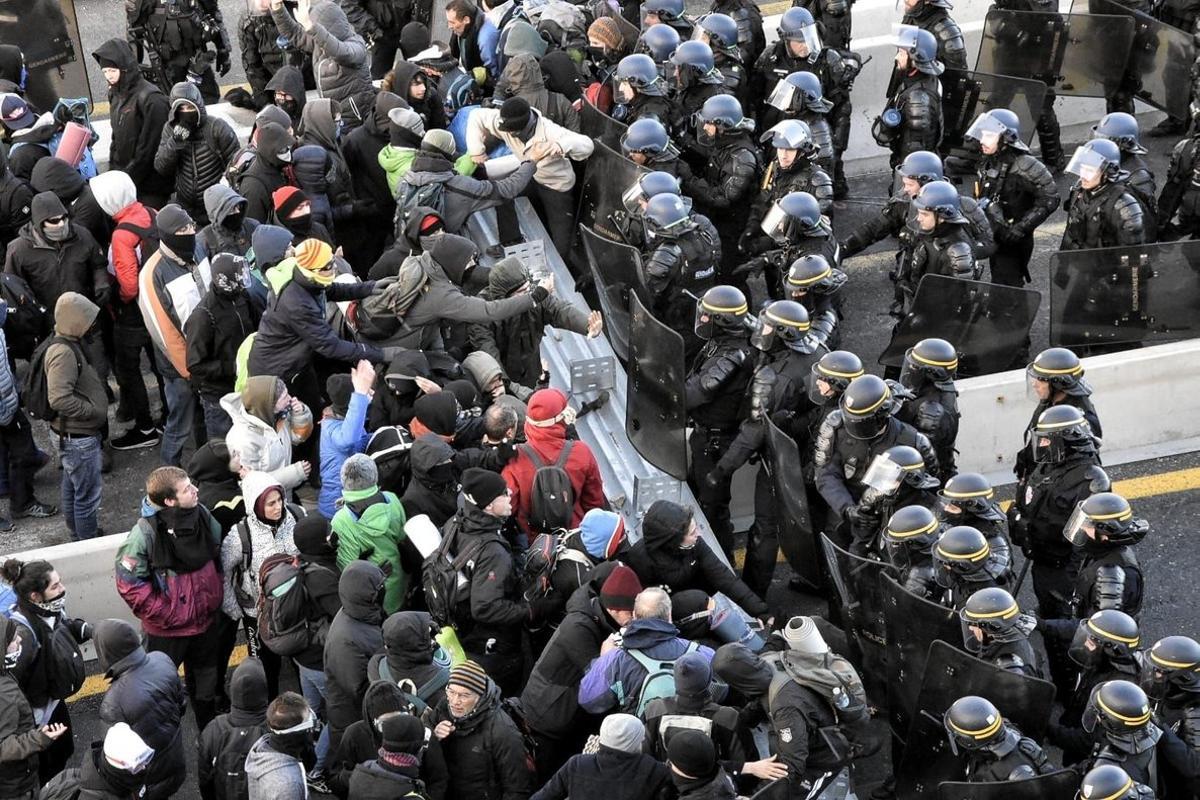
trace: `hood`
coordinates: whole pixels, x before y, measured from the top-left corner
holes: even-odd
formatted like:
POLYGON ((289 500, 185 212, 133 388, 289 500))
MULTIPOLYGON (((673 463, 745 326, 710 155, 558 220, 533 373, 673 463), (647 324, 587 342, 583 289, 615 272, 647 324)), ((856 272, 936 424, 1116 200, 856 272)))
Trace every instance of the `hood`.
POLYGON ((648 649, 665 642, 679 638, 679 632, 675 625, 669 621, 658 619, 635 619, 626 626, 622 638, 623 647, 637 649, 648 649))
POLYGON ((382 733, 375 724, 375 720, 386 714, 408 710, 409 705, 403 691, 394 682, 383 680, 378 680, 369 684, 364 694, 362 704, 362 717, 371 733, 374 742, 377 748, 382 744, 382 733))
POLYGON ((285 130, 291 129, 293 125, 292 120, 285 110, 272 104, 268 104, 257 113, 250 133, 250 144, 257 145, 257 132, 266 122, 273 122, 285 130))
MULTIPOLYGON (((283 386, 283 382, 275 376, 266 375, 249 377, 240 395, 241 405, 248 416, 252 416, 272 429, 275 427, 275 406, 280 396, 280 390, 283 386)), ((252 506, 247 501, 247 508, 251 510, 252 506)))
MULTIPOLYGON (((35 230, 40 236, 42 224, 48 219, 64 215, 68 212, 59 197, 51 191, 46 190, 39 193, 32 199, 30 216, 35 230)), ((41 161, 53 160, 45 158, 41 161)))
POLYGON ((434 377, 433 372, 424 353, 420 350, 403 350, 392 359, 384 375, 384 380, 389 389, 399 395, 414 395, 419 391, 414 378, 418 376, 429 379, 434 377))
POLYGON ((357 35, 349 22, 345 13, 338 3, 331 0, 321 0, 311 6, 310 15, 312 21, 322 26, 336 39, 343 42, 357 35))
POLYGON ((182 105, 189 104, 196 108, 201 125, 207 117, 205 104, 198 86, 190 81, 181 81, 173 86, 169 95, 170 103, 170 110, 168 121, 173 123, 176 119, 176 114, 182 105))
POLYGON ((523 262, 518 257, 508 257, 502 259, 494 264, 489 273, 487 291, 491 298, 498 299, 507 297, 522 286, 529 282, 531 277, 523 262))
MULTIPOLYGON (((412 161, 410 172, 405 177, 405 182, 419 186, 429 183, 442 182, 453 175, 453 165, 449 159, 438 153, 419 150, 412 161)), ((415 217, 419 220, 425 215, 421 214, 413 214, 409 217, 415 217)), ((434 209, 429 210, 436 213, 434 209)))
POLYGON ((416 438, 410 450, 410 463, 413 479, 424 485, 428 485, 431 471, 435 467, 453 459, 455 452, 452 446, 435 434, 429 433, 416 438))
POLYGON ((260 224, 253 233, 251 239, 256 265, 260 271, 264 272, 284 260, 287 248, 291 245, 293 234, 288 230, 280 226, 265 224, 260 224))
POLYGON ((338 591, 343 610, 349 617, 362 622, 380 624, 382 620, 382 610, 379 600, 385 577, 379 567, 370 562, 358 560, 350 562, 346 567, 339 580, 338 591))
POLYGON ((70 203, 80 195, 84 188, 86 182, 78 170, 59 158, 43 158, 38 160, 32 172, 30 182, 34 192, 52 192, 66 203, 70 203))
POLYGON ((294 140, 287 130, 273 122, 262 124, 258 131, 256 149, 256 159, 276 169, 282 169, 285 165, 278 155, 284 151, 291 149, 294 145, 294 140))
POLYGON ((104 42, 93 53, 94 58, 99 64, 102 60, 115 64, 117 68, 121 70, 121 76, 117 88, 127 88, 140 78, 140 70, 137 57, 129 43, 124 38, 113 38, 104 42))
POLYGON ((464 369, 474 382, 481 394, 486 394, 486 388, 498 377, 503 379, 505 374, 499 362, 491 355, 483 351, 474 351, 464 358, 462 364, 464 369))
POLYGON ((507 25, 504 34, 503 55, 510 58, 522 55, 529 55, 539 60, 546 52, 548 44, 531 24, 525 20, 517 19, 507 25))
POLYGON ((242 479, 241 484, 245 510, 248 518, 255 518, 257 503, 260 497, 273 487, 283 493, 283 487, 268 473, 257 471, 250 471, 242 479))
POLYGON ((773 676, 773 672, 769 664, 742 643, 727 643, 718 648, 712 662, 713 672, 732 689, 748 699, 753 699, 765 695, 769 689, 773 676))
POLYGON ((251 657, 244 660, 234 669, 230 682, 230 700, 232 707, 264 716, 270 700, 264 667, 259 659, 251 657))
POLYGON ((625 534, 623 517, 619 513, 599 508, 592 508, 584 515, 579 528, 581 540, 587 553, 596 559, 602 561, 614 556, 623 543, 625 534))
POLYGON ((327 150, 337 150, 337 124, 334 119, 338 112, 334 109, 335 101, 328 98, 319 98, 305 105, 302 114, 298 134, 306 144, 317 144, 327 150))
POLYGON ((269 734, 261 737, 251 748, 247 755, 245 763, 245 774, 255 774, 264 785, 276 786, 285 782, 290 785, 291 777, 277 781, 269 778, 272 773, 283 771, 293 772, 296 768, 297 759, 290 755, 278 752, 271 747, 269 734))
POLYGON ((64 292, 57 300, 54 314, 55 330, 58 334, 69 338, 78 339, 85 335, 94 323, 99 313, 98 306, 83 296, 75 292, 64 292))
POLYGON ((408 107, 408 103, 394 93, 390 92, 380 91, 376 96, 371 116, 363 124, 372 135, 381 138, 385 141, 389 139, 389 113, 393 108, 408 107))
POLYGON ((501 95, 525 95, 534 93, 545 88, 541 69, 535 56, 530 54, 521 54, 511 58, 505 66, 497 85, 497 93, 501 95))
POLYGON ((306 95, 303 74, 298 68, 289 64, 281 67, 266 85, 265 89, 272 91, 278 90, 287 93, 297 101, 298 115, 303 113, 306 103, 306 95))
POLYGON ((96 625, 92 640, 97 654, 98 665, 105 674, 110 674, 120 669, 122 662, 129 658, 131 662, 141 660, 130 656, 145 657, 137 629, 127 621, 115 619, 104 619, 96 625))
MULTIPOLYGON (((310 197, 328 194, 328 177, 326 168, 330 161, 329 151, 322 145, 313 143, 296 147, 293 151, 292 158, 295 180, 300 184, 299 188, 310 197)), ((278 219, 278 208, 274 215, 278 219)))
POLYGON ((15 84, 19 84, 24 60, 21 49, 14 45, 6 44, 0 46, 0 79, 9 81, 15 84))
POLYGON ((467 275, 469 265, 477 254, 479 250, 471 240, 461 236, 448 233, 437 237, 427 250, 433 260, 454 284, 461 287, 467 275))
POLYGON ((398 58, 393 65, 393 74, 392 85, 397 95, 411 101, 408 94, 411 83, 417 74, 423 74, 418 66, 410 62, 398 58))
MULTIPOLYGON (((130 176, 122 171, 108 171, 96 176, 89 181, 93 196, 103 211, 110 217, 114 217, 123 210, 137 201, 137 189, 130 176)), ((41 159, 45 161, 50 159, 41 159)))
POLYGON ((216 225, 220 225, 230 214, 240 209, 244 211, 247 205, 247 200, 233 189, 223 183, 217 183, 205 190, 203 194, 203 201, 205 210, 211 222, 216 225))
POLYGON ((556 50, 549 53, 541 60, 540 67, 543 74, 545 87, 550 90, 564 95, 572 102, 578 101, 582 96, 582 92, 579 82, 579 71, 571 57, 564 50, 556 50))
POLYGON ((433 622, 430 613, 419 611, 402 611, 393 614, 384 622, 382 630, 385 650, 390 661, 401 664, 424 665, 432 663, 434 651, 431 633, 433 622))
POLYGON ((653 503, 646 513, 642 523, 642 534, 648 550, 656 550, 677 546, 686 534, 692 519, 692 514, 688 509, 673 502, 660 500, 653 503))
POLYGON ((237 475, 229 470, 230 453, 224 439, 210 439, 206 444, 195 451, 185 467, 191 479, 201 486, 223 485, 233 489, 238 487, 237 475))

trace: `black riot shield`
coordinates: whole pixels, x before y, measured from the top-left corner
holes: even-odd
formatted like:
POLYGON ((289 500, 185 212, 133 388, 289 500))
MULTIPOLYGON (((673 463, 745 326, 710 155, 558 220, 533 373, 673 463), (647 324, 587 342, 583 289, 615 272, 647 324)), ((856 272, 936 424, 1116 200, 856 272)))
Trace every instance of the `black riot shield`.
POLYGON ((1127 68, 1138 87, 1136 97, 1178 119, 1187 119, 1191 93, 1190 70, 1195 59, 1195 48, 1191 34, 1160 21, 1146 13, 1129 8, 1114 0, 1073 0, 1072 12, 1128 16, 1135 24, 1135 33, 1131 53, 1127 68))
POLYGON ((1083 13, 1069 14, 1000 10, 993 7, 987 14, 976 64, 977 71, 1041 81, 1058 94, 1068 96, 1107 97, 1114 93, 1120 85, 1134 40, 1134 21, 1123 14, 1115 16, 1083 13))
POLYGON ((604 329, 614 350, 622 360, 629 360, 630 294, 638 294, 644 303, 648 304, 648 290, 645 286, 640 252, 635 248, 604 237, 580 224, 580 234, 589 267, 607 324, 604 329))
POLYGON ((603 142, 597 142, 592 155, 588 160, 585 171, 578 216, 579 224, 612 241, 623 242, 625 237, 618 222, 626 213, 621 197, 646 170, 621 155, 619 151, 606 146, 603 142))
POLYGON ((655 318, 635 292, 630 292, 628 382, 626 415, 626 431, 631 442, 640 455, 659 469, 680 480, 686 480, 688 472, 686 436, 687 418, 684 394, 686 370, 684 359, 684 342, 679 334, 655 318))
POLYGON ((879 359, 882 365, 899 367, 907 350, 926 337, 939 337, 951 342, 961 354, 958 373, 962 377, 988 374, 1009 369, 1013 359, 1027 340, 1042 297, 1037 291, 938 275, 925 275, 919 284, 910 313, 893 328, 891 341, 879 359))
POLYGON ((879 579, 884 604, 888 659, 888 710, 893 735, 902 740, 906 739, 916 708, 931 642, 941 640, 953 644, 961 641, 961 628, 957 614, 954 610, 919 597, 906 590, 892 576, 884 575, 879 579))
POLYGON ((848 655, 858 667, 867 693, 873 705, 881 708, 887 705, 888 648, 884 598, 882 592, 880 576, 894 574, 894 568, 884 563, 852 554, 836 545, 822 533, 821 541, 828 568, 843 608, 848 627, 848 640, 853 650, 848 655))
POLYGON ((1051 683, 1004 670, 980 660, 944 641, 934 641, 929 647, 914 714, 907 737, 904 755, 896 772, 898 797, 933 798, 939 783, 963 777, 963 761, 950 750, 942 721, 945 711, 960 697, 975 694, 991 701, 1006 720, 1013 724, 1024 734, 1040 742, 1048 723, 1055 690, 1051 683))
POLYGON ((620 153, 620 140, 627 129, 626 125, 616 120, 596 107, 585 95, 582 99, 582 108, 580 114, 580 132, 585 135, 596 139, 620 153))
POLYGON ((74 0, 4 0, 0 5, 0 43, 17 46, 24 55, 27 72, 26 95, 31 104, 46 112, 52 110, 59 98, 91 98, 85 69, 74 0))
POLYGON ((942 153, 961 146, 963 135, 978 115, 996 108, 1007 108, 1016 114, 1021 123, 1022 138, 1027 142, 1032 138, 1042 111, 1046 85, 1040 81, 986 73, 947 69, 941 78, 943 119, 942 153))
POLYGON ((1075 800, 1082 777, 1075 770, 1063 769, 1049 774, 1018 781, 975 783, 957 782, 944 782, 937 788, 936 800, 1075 800))
POLYGON ((814 591, 819 591, 823 585, 821 565, 822 556, 814 533, 807 502, 801 454, 795 441, 776 426, 774 422, 766 418, 767 467, 780 520, 779 545, 797 578, 814 591))
POLYGON ((1121 349, 1193 338, 1200 334, 1200 241, 1179 241, 1127 247, 1057 252, 1051 255, 1050 340, 1054 346, 1074 347, 1088 345, 1121 349))

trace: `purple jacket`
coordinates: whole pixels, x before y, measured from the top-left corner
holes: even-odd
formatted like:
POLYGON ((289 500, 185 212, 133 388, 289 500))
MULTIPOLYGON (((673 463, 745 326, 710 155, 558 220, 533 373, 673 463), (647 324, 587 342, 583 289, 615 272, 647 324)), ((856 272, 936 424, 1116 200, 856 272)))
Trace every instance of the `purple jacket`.
MULTIPOLYGON (((623 631, 621 647, 607 652, 593 661, 581 682, 578 697, 580 706, 589 713, 604 714, 614 709, 621 710, 636 709, 638 696, 647 674, 646 669, 625 651, 629 648, 642 651, 652 658, 673 661, 685 653, 691 642, 680 637, 678 629, 669 621, 654 619, 632 621, 623 631)), ((711 662, 715 652, 710 648, 702 645, 696 651, 711 662)))

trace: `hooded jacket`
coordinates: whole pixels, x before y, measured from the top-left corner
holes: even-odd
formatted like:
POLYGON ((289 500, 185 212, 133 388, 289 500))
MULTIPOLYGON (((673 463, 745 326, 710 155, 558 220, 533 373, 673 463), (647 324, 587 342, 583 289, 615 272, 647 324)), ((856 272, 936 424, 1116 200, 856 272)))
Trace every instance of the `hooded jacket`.
POLYGON ((306 406, 300 414, 292 412, 283 421, 275 422, 274 409, 278 396, 279 379, 262 375, 259 379, 251 378, 242 393, 233 392, 221 398, 220 405, 233 419, 233 427, 225 437, 230 453, 237 454, 242 465, 248 469, 269 473, 273 479, 289 491, 304 482, 305 476, 299 465, 292 462, 292 448, 306 440, 312 431, 312 413, 306 406))
POLYGON ((251 250, 253 234, 260 222, 246 215, 247 201, 233 189, 220 182, 204 190, 203 199, 205 212, 210 222, 199 233, 197 239, 199 257, 211 259, 222 252, 246 257, 251 250), (241 214, 240 223, 233 227, 226 223, 237 213, 241 214))
POLYGON ((356 126, 368 116, 371 101, 375 94, 370 75, 370 54, 362 37, 355 32, 341 7, 331 0, 322 0, 311 6, 309 13, 312 25, 306 32, 285 7, 272 10, 272 16, 281 33, 289 38, 297 48, 313 53, 313 71, 318 94, 340 102, 349 126, 356 126))
POLYGON ((388 112, 394 108, 405 107, 405 101, 391 92, 381 91, 376 96, 371 112, 359 127, 350 132, 343 140, 343 153, 352 177, 353 193, 358 200, 369 200, 374 209, 374 219, 385 226, 389 226, 395 211, 395 200, 388 183, 387 175, 379 159, 380 152, 390 143, 388 112))
POLYGON ((211 800, 235 800, 238 796, 234 782, 239 777, 229 773, 229 765, 243 764, 250 749, 258 740, 267 734, 266 711, 269 701, 265 672, 261 662, 255 658, 248 658, 234 669, 230 683, 230 711, 215 718, 207 725, 199 737, 197 757, 197 775, 202 797, 211 800))
POLYGON ((319 512, 328 519, 334 519, 337 511, 337 501, 343 497, 340 470, 346 459, 355 454, 365 452, 370 436, 366 429, 368 408, 373 398, 355 391, 351 395, 344 417, 328 415, 322 418, 320 425, 321 431, 320 462, 321 485, 318 501, 319 512))
POLYGON ((272 104, 273 94, 266 88, 273 75, 286 65, 300 69, 303 74, 308 76, 307 83, 313 84, 311 56, 293 47, 285 40, 286 47, 280 48, 280 32, 269 14, 243 14, 239 25, 238 33, 242 62, 256 109, 272 104))
POLYGON ((47 191, 35 196, 32 203, 31 218, 21 229, 18 239, 11 243, 7 251, 5 271, 20 277, 28 283, 39 303, 47 308, 53 308, 64 292, 76 292, 94 301, 102 290, 107 290, 109 283, 105 260, 94 238, 86 229, 69 219, 67 238, 58 242, 49 241, 44 235, 42 226, 48 218, 67 214, 67 210, 57 196, 47 191))
POLYGON ((210 288, 188 319, 183 328, 186 345, 186 363, 194 387, 203 395, 219 398, 233 390, 236 377, 236 354, 243 341, 256 330, 260 316, 244 291, 234 298, 222 296, 210 288))
POLYGON ((102 44, 93 54, 97 61, 101 58, 116 64, 122 73, 118 83, 109 88, 111 135, 109 169, 127 172, 139 190, 139 195, 150 198, 165 197, 171 192, 170 183, 154 170, 154 161, 169 111, 169 101, 160 89, 142 76, 135 54, 127 42, 121 39, 110 39, 102 44))
POLYGON ((572 756, 530 800, 656 800, 674 795, 669 768, 651 756, 640 752, 631 753, 600 745, 597 752, 572 756))
POLYGON ((55 342, 46 349, 44 360, 49 407, 58 414, 51 424, 51 430, 61 434, 98 435, 107 423, 107 396, 104 385, 93 366, 84 357, 81 341, 95 322, 100 309, 85 297, 75 293, 68 293, 61 296, 54 307, 55 323, 55 334, 69 342, 55 342))
POLYGON ((528 150, 533 144, 542 143, 558 146, 562 151, 562 156, 544 158, 537 163, 534 179, 537 183, 551 190, 562 192, 570 191, 575 185, 575 170, 569 161, 585 161, 594 151, 594 140, 555 123, 539 111, 531 108, 531 113, 537 117, 532 136, 527 139, 520 138, 516 133, 503 131, 499 129, 500 112, 498 108, 476 110, 470 115, 467 128, 467 152, 473 156, 485 154, 485 139, 498 140, 508 146, 514 155, 524 160, 528 150))
POLYGON ((454 469, 453 460, 455 452, 452 446, 434 434, 425 434, 415 440, 410 451, 410 465, 412 477, 402 498, 403 505, 409 518, 425 514, 440 530, 457 511, 458 483, 458 472, 454 469), (447 469, 437 470, 438 466, 444 464, 448 465, 447 469))
POLYGON ((270 224, 258 224, 251 237, 252 249, 248 257, 251 267, 250 271, 251 279, 248 291, 255 306, 262 312, 267 306, 269 295, 265 274, 272 267, 284 260, 286 251, 292 244, 293 234, 285 228, 270 224))
POLYGON ((7 155, 0 151, 0 247, 6 247, 16 236, 21 227, 28 221, 33 194, 28 185, 13 174, 8 165, 7 155))
POLYGON ((368 675, 371 681, 383 679, 396 684, 403 680, 410 680, 416 688, 443 683, 441 687, 426 696, 427 706, 436 706, 445 696, 445 680, 448 676, 446 667, 434 662, 434 648, 433 633, 435 626, 430 615, 423 611, 402 611, 389 615, 383 625, 384 652, 371 657, 368 667, 368 675))
MULTIPOLYGON (((0 665, 0 795, 7 797, 19 797, 38 789, 38 777, 39 753, 51 745, 52 740, 34 725, 33 712, 15 676, 0 665)), ((16 635, 16 621, 0 615, 0 646, 6 648, 16 635)))
MULTIPOLYGON (((181 377, 188 378, 186 343, 182 328, 208 289, 210 277, 208 262, 197 263, 195 253, 172 253, 163 242, 157 251, 146 259, 138 277, 138 306, 147 330, 154 345, 181 377)), ((176 205, 169 205, 160 211, 156 218, 156 224, 160 230, 177 230, 192 221, 182 208, 176 205)))
POLYGON ((108 250, 108 271, 115 276, 119 304, 128 304, 136 300, 138 293, 138 275, 142 264, 151 254, 142 252, 143 235, 138 232, 152 230, 155 224, 153 216, 148 208, 137 200, 136 188, 127 174, 110 170, 90 180, 90 187, 101 210, 112 219, 114 226, 108 250))
POLYGON ((227 533, 245 514, 238 475, 230 470, 230 455, 225 439, 211 439, 193 453, 186 466, 189 475, 199 488, 199 502, 209 510, 222 533, 227 533))
POLYGON ((270 221, 273 210, 272 193, 291 183, 284 170, 289 164, 279 158, 279 153, 290 149, 293 144, 292 136, 285 129, 274 123, 267 123, 258 128, 256 149, 254 159, 238 181, 236 188, 247 201, 246 216, 261 223, 270 221))
POLYGON ((575 133, 580 130, 579 114, 568 98, 545 87, 545 80, 538 60, 533 54, 523 53, 509 58, 497 83, 496 92, 499 97, 521 97, 544 115, 546 119, 575 133))
POLYGON ((307 96, 303 74, 297 66, 285 65, 278 69, 266 85, 266 89, 272 93, 270 104, 274 104, 273 99, 273 93, 277 91, 285 93, 292 97, 296 104, 293 110, 281 106, 288 114, 294 129, 299 125, 307 103, 307 96))
POLYGON ((237 135, 225 120, 208 115, 198 86, 188 80, 173 85, 169 98, 171 102, 168 118, 164 125, 154 162, 154 169, 163 176, 174 179, 176 201, 192 212, 194 216, 205 217, 204 191, 220 181, 226 167, 239 148, 237 135), (198 110, 198 125, 184 141, 178 140, 173 132, 179 111, 188 104, 198 110))
POLYGON ((353 198, 350 173, 341 150, 340 140, 341 136, 339 122, 335 121, 335 101, 325 98, 320 98, 305 105, 297 135, 302 145, 319 145, 327 153, 326 192, 338 218, 350 216, 349 209, 341 208, 352 203, 353 198))
POLYGON ((400 197, 408 191, 405 187, 419 187, 436 183, 444 184, 442 216, 446 232, 459 233, 473 214, 484 209, 495 207, 511 201, 525 190, 534 174, 535 166, 531 161, 524 161, 516 171, 500 180, 480 180, 457 173, 455 164, 439 152, 421 150, 416 155, 408 172, 404 176, 396 192, 400 197))
POLYGON ((326 710, 332 734, 337 737, 360 717, 363 698, 368 684, 367 669, 371 656, 383 649, 383 639, 380 627, 383 621, 382 600, 385 578, 380 568, 366 561, 354 561, 347 565, 339 581, 339 596, 343 604, 328 631, 324 654, 324 670, 326 678, 326 710))
POLYGON ((345 570, 349 563, 359 560, 368 561, 387 571, 383 604, 384 614, 390 614, 399 610, 403 604, 407 593, 409 576, 405 570, 413 560, 402 558, 402 551, 406 536, 404 530, 406 519, 405 512, 398 498, 392 492, 380 491, 376 485, 362 490, 342 490, 344 503, 333 516, 332 526, 337 536, 338 565, 345 570))
POLYGON ((449 797, 485 800, 524 800, 531 795, 536 784, 535 775, 520 732, 511 718, 500 708, 501 694, 499 688, 489 678, 487 691, 471 712, 460 718, 453 718, 446 702, 442 702, 428 712, 426 723, 431 729, 444 720, 452 721, 456 729, 441 744, 451 778, 449 797))
POLYGON ((98 203, 88 183, 76 168, 58 158, 41 159, 32 171, 30 183, 34 193, 49 191, 54 193, 68 209, 74 226, 86 229, 100 246, 106 246, 110 236, 110 224, 107 216, 98 203))
POLYGON ((99 718, 108 726, 124 721, 156 752, 145 771, 147 794, 157 797, 168 797, 182 786, 187 778, 181 721, 186 710, 186 694, 176 666, 169 656, 162 652, 147 653, 142 647, 136 630, 128 622, 106 618, 97 624, 94 640, 99 668, 112 682, 100 705, 99 718))
POLYGON ((446 111, 435 80, 423 74, 419 66, 403 59, 402 54, 398 52, 392 70, 390 83, 385 75, 384 84, 390 86, 389 90, 401 97, 422 117, 426 130, 445 129, 447 124, 446 111), (418 74, 425 76, 426 93, 423 99, 418 101, 411 95, 411 84, 418 74))
POLYGON ((299 554, 292 536, 297 520, 285 502, 282 519, 274 527, 258 519, 256 508, 261 497, 270 489, 278 490, 286 498, 283 488, 268 474, 251 470, 242 480, 242 492, 246 514, 243 522, 249 531, 251 548, 249 570, 241 571, 245 556, 239 531, 235 528, 222 540, 221 549, 222 573, 225 577, 222 610, 230 619, 239 620, 243 615, 257 618, 257 601, 260 593, 259 576, 262 564, 269 556, 280 553, 290 555, 299 554), (241 607, 233 584, 241 578, 239 590, 255 604, 250 607, 241 607))
POLYGON ((270 733, 259 738, 252 746, 245 760, 246 782, 249 800, 278 800, 308 797, 305 769, 301 762, 292 756, 275 750, 271 744, 270 733))

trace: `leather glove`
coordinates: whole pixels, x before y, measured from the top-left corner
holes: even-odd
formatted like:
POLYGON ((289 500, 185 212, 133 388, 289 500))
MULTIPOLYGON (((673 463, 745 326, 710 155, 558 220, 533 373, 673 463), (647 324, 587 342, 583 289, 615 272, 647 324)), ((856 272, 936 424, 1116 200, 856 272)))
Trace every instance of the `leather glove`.
POLYGON ((232 65, 230 51, 218 48, 216 55, 215 67, 219 75, 223 77, 230 72, 232 65))
POLYGON ((88 641, 92 638, 93 630, 91 626, 83 620, 77 619, 66 620, 69 630, 73 637, 78 643, 82 644, 88 641))

